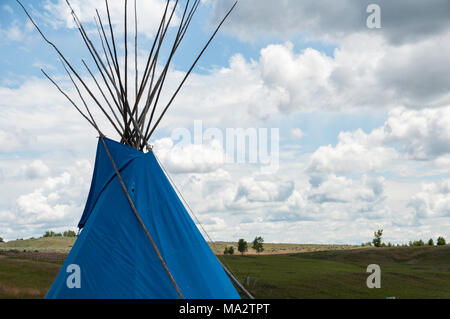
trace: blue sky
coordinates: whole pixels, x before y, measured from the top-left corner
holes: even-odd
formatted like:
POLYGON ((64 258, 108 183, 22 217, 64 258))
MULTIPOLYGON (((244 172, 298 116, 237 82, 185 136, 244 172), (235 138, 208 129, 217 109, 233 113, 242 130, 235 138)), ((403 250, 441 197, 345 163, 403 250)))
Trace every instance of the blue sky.
MULTIPOLYGON (((446 235, 450 225, 449 165, 450 161, 449 68, 447 58, 450 52, 450 25, 444 13, 449 4, 434 0, 425 13, 421 1, 380 1, 382 29, 367 29, 366 3, 298 1, 290 0, 278 4, 268 1, 247 0, 241 2, 200 61, 152 140, 156 150, 213 238, 223 240, 262 235, 267 241, 323 243, 357 243, 369 240, 374 230, 384 227, 387 240, 395 242, 446 235), (193 131, 194 120, 202 120, 205 128, 278 128, 280 133, 279 170, 264 174, 259 165, 220 162, 226 145, 220 141, 206 141, 201 145, 178 146, 172 136, 177 127, 193 131), (405 6, 409 6, 410 16, 397 14, 405 6)), ((40 73, 42 66, 72 94, 76 94, 69 84, 57 56, 32 27, 14 0, 3 0, 0 5, 0 106, 4 115, 0 121, 0 203, 0 236, 8 239, 36 236, 48 229, 74 228, 81 213, 89 186, 96 141, 94 132, 40 73)), ((42 30, 80 70, 80 59, 89 57, 80 37, 71 23, 63 0, 24 1, 42 30)), ((168 98, 232 1, 203 1, 171 69, 164 98, 168 98)), ((140 65, 151 42, 164 0, 138 1, 140 10, 139 57, 140 65)), ((96 6, 103 11, 102 1, 72 0, 73 5, 92 34, 96 36, 92 17, 96 6)), ((121 2, 111 0, 114 26, 121 41, 121 2)), ((115 135, 104 121, 105 132, 115 135)))

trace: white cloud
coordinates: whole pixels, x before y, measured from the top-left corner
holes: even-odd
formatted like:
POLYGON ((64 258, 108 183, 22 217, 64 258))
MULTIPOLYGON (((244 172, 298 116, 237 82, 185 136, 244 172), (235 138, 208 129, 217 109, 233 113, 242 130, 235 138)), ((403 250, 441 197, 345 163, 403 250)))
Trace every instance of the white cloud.
POLYGON ((441 180, 443 181, 432 183, 427 183, 423 185, 422 190, 413 196, 410 200, 408 206, 412 208, 419 219, 427 218, 448 217, 450 216, 450 180, 441 180))
POLYGON ((3 5, 2 8, 3 10, 11 14, 15 13, 14 12, 12 8, 8 5, 3 5))
POLYGON ((294 181, 274 181, 258 178, 252 177, 250 178, 245 178, 240 181, 235 199, 235 201, 240 202, 243 200, 250 202, 282 202, 290 197, 295 187, 294 181))
POLYGON ((384 206, 386 195, 384 191, 385 185, 385 179, 381 177, 375 178, 364 176, 352 179, 331 175, 325 176, 317 183, 310 183, 297 180, 287 180, 280 175, 274 176, 257 175, 235 179, 226 171, 220 170, 215 173, 201 174, 191 174, 187 176, 178 176, 176 180, 184 197, 188 199, 190 206, 203 218, 207 218, 212 214, 224 217, 230 223, 236 222, 240 223, 242 219, 258 220, 263 223, 331 220, 349 220, 357 218, 380 219, 390 212, 384 206))
POLYGON ((9 40, 16 41, 20 41, 22 40, 24 36, 17 24, 14 24, 5 30, 6 35, 9 40))
POLYGON ((404 108, 398 108, 391 110, 384 125, 367 134, 360 129, 353 132, 341 132, 336 146, 322 146, 312 154, 308 169, 311 173, 322 173, 333 172, 339 174, 361 173, 368 172, 381 172, 389 170, 399 172, 397 166, 393 167, 397 159, 402 161, 404 167, 407 160, 428 161, 430 166, 441 166, 447 162, 450 154, 450 107, 443 107, 434 109, 412 110, 404 108))
POLYGON ((0 152, 6 152, 19 151, 24 149, 27 145, 27 138, 23 131, 22 132, 13 130, 5 131, 7 130, 0 129, 0 152))
POLYGON ((305 135, 303 131, 299 128, 294 128, 296 129, 292 129, 291 132, 292 136, 297 139, 301 139, 305 135))
POLYGON ((69 205, 61 204, 57 203, 59 197, 57 193, 51 193, 46 196, 43 194, 43 190, 39 189, 32 193, 25 195, 20 196, 17 201, 18 207, 21 213, 25 215, 29 218, 33 216, 33 221, 38 221, 46 220, 48 221, 59 220, 65 217, 69 212, 69 205))
POLYGON ((386 143, 399 144, 403 152, 411 158, 421 160, 434 159, 450 153, 450 106, 441 108, 420 110, 409 110, 402 108, 392 110, 382 130, 383 139, 386 143))
POLYGON ((11 24, 9 26, 2 28, 0 24, 0 40, 5 39, 9 41, 13 41, 20 42, 24 39, 25 35, 25 31, 21 29, 21 26, 19 22, 15 20, 13 20, 11 24))
POLYGON ((261 51, 261 57, 259 63, 262 80, 270 88, 285 91, 289 97, 289 103, 280 103, 279 108, 284 111, 289 111, 295 108, 302 100, 308 103, 314 99, 315 103, 320 104, 324 103, 323 98, 329 96, 327 82, 332 70, 332 59, 320 52, 309 48, 297 55, 293 52, 294 46, 290 43, 283 45, 270 45, 261 51))
POLYGON ((332 202, 343 203, 355 203, 359 201, 362 201, 371 203, 381 199, 384 192, 384 178, 371 178, 364 176, 359 180, 348 179, 342 176, 338 177, 333 175, 330 175, 316 187, 311 190, 309 197, 310 200, 320 203, 332 202))
POLYGON ((48 166, 41 160, 35 160, 30 163, 21 167, 20 171, 20 175, 24 176, 28 179, 35 179, 40 178, 47 177, 50 172, 50 170, 48 166))
POLYGON ((397 153, 394 149, 384 146, 383 141, 377 133, 367 134, 360 130, 353 132, 341 132, 339 135, 339 141, 335 147, 330 145, 326 146, 322 146, 312 154, 309 165, 308 170, 313 173, 328 173, 332 172, 340 174, 359 173, 387 170, 388 164, 397 157, 397 153))
POLYGON ((161 161, 168 170, 173 173, 206 173, 214 171, 223 166, 225 162, 225 154, 221 142, 213 139, 202 144, 192 144, 184 145, 174 144, 173 140, 169 138, 164 138, 154 142, 154 149, 161 161))
POLYGON ((231 59, 228 67, 214 70, 208 75, 193 75, 173 106, 177 108, 177 116, 168 115, 162 125, 166 125, 169 117, 172 123, 186 118, 189 113, 189 118, 202 118, 209 123, 235 126, 241 123, 252 123, 272 120, 281 114, 313 111, 336 111, 340 110, 355 111, 387 111, 400 107, 404 107, 417 110, 429 107, 439 108, 450 104, 450 66, 445 59, 450 53, 450 32, 438 37, 432 38, 420 43, 395 46, 389 44, 382 37, 374 35, 355 34, 344 39, 332 57, 310 47, 297 53, 292 43, 269 45, 261 50, 259 59, 247 61, 240 55, 236 55, 231 59), (440 46, 439 53, 430 53, 433 47, 440 46), (425 57, 429 54, 433 54, 431 60, 425 57), (208 83, 208 89, 204 89, 204 83, 208 83), (217 117, 218 112, 224 116, 217 117))
MULTIPOLYGON (((167 2, 163 0, 137 0, 138 31, 149 38, 153 37, 157 31, 167 2)), ((94 16, 96 15, 96 9, 98 9, 103 25, 107 27, 108 23, 105 2, 102 0, 71 0, 70 4, 83 24, 87 23, 95 28, 94 16)), ((63 24, 67 27, 72 28, 76 27, 65 0, 58 0, 57 2, 47 1, 45 6, 47 18, 47 22, 51 23, 55 26, 63 24)), ((109 7, 112 23, 115 27, 114 32, 119 35, 124 33, 124 1, 109 1, 109 7)), ((129 32, 134 32, 134 1, 128 1, 128 24, 129 32)), ((178 11, 172 19, 172 24, 178 21, 178 11)), ((175 2, 171 2, 169 9, 169 15, 175 2)), ((181 10, 179 7, 177 11, 181 10)))
POLYGON ((221 212, 225 212, 227 210, 226 206, 233 201, 236 194, 236 186, 233 182, 231 174, 227 170, 219 169, 212 172, 201 174, 185 174, 177 176, 172 176, 175 180, 176 185, 178 185, 180 191, 189 204, 193 204, 194 212, 204 216, 221 212), (197 193, 197 197, 193 195, 197 193))
MULTIPOLYGON (((265 0, 247 0, 239 3, 225 27, 227 32, 248 41, 254 41, 260 37, 269 36, 289 37, 300 34, 315 39, 338 41, 345 35, 362 32, 383 34, 390 41, 396 44, 415 41, 448 31, 450 27, 448 16, 450 6, 447 0, 430 0, 426 4, 420 0, 380 0, 376 2, 382 8, 381 13, 382 28, 378 30, 371 30, 367 28, 366 22, 369 15, 366 10, 369 4, 374 3, 372 0, 351 1, 347 0, 325 0, 321 1, 309 0, 298 1, 294 0, 277 1, 265 0)), ((214 20, 219 20, 235 1, 232 0, 214 2, 214 20)))
POLYGON ((292 195, 288 198, 284 204, 268 211, 267 220, 275 222, 316 221, 331 220, 348 221, 358 219, 369 219, 377 220, 387 217, 390 213, 384 204, 386 199, 386 194, 384 193, 385 183, 384 178, 374 178, 363 176, 358 179, 351 179, 344 177, 338 177, 334 175, 329 175, 323 177, 319 183, 306 184, 296 188, 292 195))
POLYGON ((89 187, 91 175, 91 165, 86 161, 78 161, 72 168, 55 176, 45 178, 40 186, 29 192, 18 196, 10 210, 5 210, 0 213, 0 229, 9 229, 8 233, 12 236, 20 236, 20 234, 26 234, 35 236, 42 235, 45 230, 60 228, 74 228, 80 216, 89 187))

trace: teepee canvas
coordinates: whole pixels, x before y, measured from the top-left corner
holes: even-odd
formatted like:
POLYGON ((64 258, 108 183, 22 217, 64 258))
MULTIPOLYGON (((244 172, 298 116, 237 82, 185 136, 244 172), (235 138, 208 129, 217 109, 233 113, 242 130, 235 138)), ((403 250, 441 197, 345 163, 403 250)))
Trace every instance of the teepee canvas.
MULTIPOLYGON (((79 225, 83 229, 47 295, 48 298, 180 298, 168 274, 162 265, 142 226, 134 214, 101 140, 99 140, 93 180, 85 210, 79 225), (78 265, 80 273, 79 287, 70 287, 71 276, 70 265, 78 265)), ((105 138, 105 144, 114 160, 144 225, 154 241, 181 294, 185 298, 239 298, 238 294, 217 259, 200 233, 158 163, 152 151, 145 154, 135 149, 105 138)))
POLYGON ((95 19, 96 33, 87 31, 68 0, 67 6, 80 35, 91 56, 91 66, 84 60, 85 73, 75 70, 63 53, 43 33, 20 1, 16 0, 44 40, 56 51, 71 82, 76 90, 77 99, 65 91, 45 72, 41 71, 67 99, 99 135, 95 166, 90 190, 86 205, 78 226, 81 232, 51 288, 46 298, 240 298, 233 284, 251 299, 251 296, 229 271, 218 260, 197 228, 157 159, 150 144, 152 136, 191 72, 236 4, 227 13, 185 74, 180 84, 160 109, 161 94, 172 61, 202 0, 167 1, 158 30, 149 51, 144 69, 138 66, 138 53, 137 6, 134 0, 134 80, 129 79, 129 41, 127 23, 129 2, 124 0, 123 56, 119 53, 116 45, 117 27, 112 26, 108 0, 104 0, 107 19, 102 20, 98 10, 95 19), (91 111, 91 104, 98 108, 119 137, 120 143, 106 138, 91 111), (90 88, 86 83, 86 77, 91 77, 96 86, 90 88), (91 38, 98 32, 97 42, 91 38), (163 53, 168 53, 163 64, 163 53), (166 44, 171 34, 173 40, 166 44), (173 28, 174 32, 168 32, 169 27, 173 28))

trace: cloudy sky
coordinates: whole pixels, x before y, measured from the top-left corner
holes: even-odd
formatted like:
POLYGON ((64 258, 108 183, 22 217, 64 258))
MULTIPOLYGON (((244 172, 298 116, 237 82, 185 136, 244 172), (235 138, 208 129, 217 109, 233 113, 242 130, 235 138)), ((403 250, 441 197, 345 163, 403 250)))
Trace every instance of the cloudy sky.
MULTIPOLYGON (((358 243, 369 241, 376 229, 383 228, 386 241, 400 243, 416 239, 450 235, 450 50, 450 2, 446 0, 300 1, 242 0, 198 65, 152 140, 156 152, 213 240, 251 239, 260 234, 268 242, 321 243, 358 243), (183 144, 178 140, 181 127, 194 133, 194 124, 200 120, 204 130, 213 128, 224 133, 231 128, 279 130, 278 170, 266 171, 263 163, 225 162, 226 142, 213 136, 183 144), (381 29, 368 29, 367 6, 375 2, 381 7, 381 29)), ((97 141, 96 134, 39 71, 42 67, 76 98, 54 51, 43 42, 14 0, 0 0, 0 236, 9 240, 42 235, 45 230, 76 229, 89 189, 97 141)), ((81 68, 81 58, 90 58, 71 20, 63 0, 23 1, 40 26, 77 67, 81 68)), ((168 97, 233 1, 204 0, 171 69, 164 98, 168 97)), ((139 63, 144 63, 145 54, 156 31, 164 4, 162 0, 140 0, 138 14, 140 35, 139 63)), ((93 17, 97 8, 104 14, 103 1, 72 0, 73 6, 94 37, 93 17)), ((122 36, 122 1, 111 0, 111 10, 118 35, 122 36)), ((105 120, 102 126, 109 137, 117 138, 105 120)))

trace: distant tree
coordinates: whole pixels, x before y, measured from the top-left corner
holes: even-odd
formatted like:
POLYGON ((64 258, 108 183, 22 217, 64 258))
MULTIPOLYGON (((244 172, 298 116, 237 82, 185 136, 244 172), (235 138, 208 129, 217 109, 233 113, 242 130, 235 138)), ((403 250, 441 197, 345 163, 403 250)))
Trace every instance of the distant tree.
POLYGON ((434 246, 434 242, 432 238, 430 238, 428 242, 429 247, 430 246, 434 246))
POLYGON ((419 239, 421 240, 416 241, 418 240, 416 240, 412 242, 410 240, 409 245, 410 246, 423 246, 426 244, 422 241, 424 240, 419 239))
POLYGON ((392 247, 393 245, 389 242, 388 241, 387 247, 392 247))
POLYGON ((226 254, 233 255, 234 253, 234 247, 232 246, 226 246, 224 250, 224 255, 228 255, 226 254))
POLYGON ((62 237, 62 234, 60 233, 56 233, 55 232, 54 237, 62 237))
POLYGON ((43 236, 45 238, 49 237, 53 237, 55 236, 55 232, 51 231, 46 231, 43 236))
POLYGON ((445 241, 444 237, 440 237, 442 236, 438 237, 437 241, 437 245, 446 245, 446 239, 445 241))
POLYGON ((66 231, 63 233, 64 238, 65 237, 76 237, 76 233, 74 231, 70 230, 66 231))
POLYGON ((4 241, 2 237, 0 237, 0 243, 3 243, 4 241))
POLYGON ((381 247, 382 239, 383 230, 381 229, 377 230, 379 231, 374 232, 374 237, 372 241, 373 245, 376 247, 381 247))
POLYGON ((243 256, 246 251, 247 253, 248 248, 248 242, 241 238, 240 240, 239 238, 238 244, 238 248, 237 248, 239 252, 240 252, 243 256))
POLYGON ((263 246, 264 240, 263 238, 259 236, 260 237, 255 237, 255 238, 252 244, 252 248, 259 254, 260 252, 264 251, 264 247, 263 246))

